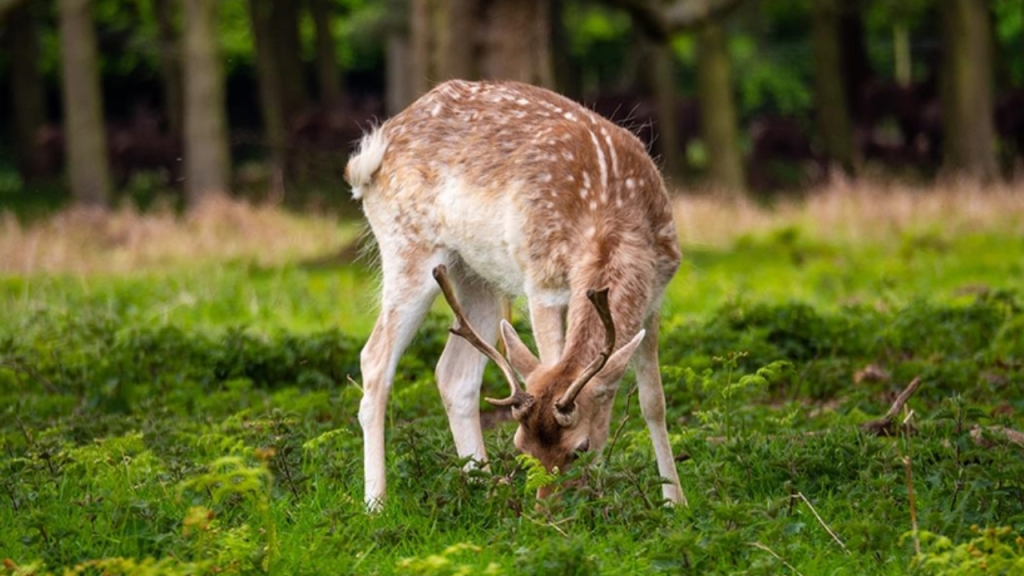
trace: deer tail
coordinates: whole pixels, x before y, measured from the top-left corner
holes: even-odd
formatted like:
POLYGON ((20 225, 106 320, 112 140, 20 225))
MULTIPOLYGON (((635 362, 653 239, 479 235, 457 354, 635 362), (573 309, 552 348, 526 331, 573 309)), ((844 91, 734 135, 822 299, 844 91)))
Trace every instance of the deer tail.
POLYGON ((378 126, 363 135, 356 153, 350 157, 345 170, 345 179, 351 185, 353 197, 360 200, 364 193, 372 184, 373 178, 380 168, 389 143, 382 129, 378 126))

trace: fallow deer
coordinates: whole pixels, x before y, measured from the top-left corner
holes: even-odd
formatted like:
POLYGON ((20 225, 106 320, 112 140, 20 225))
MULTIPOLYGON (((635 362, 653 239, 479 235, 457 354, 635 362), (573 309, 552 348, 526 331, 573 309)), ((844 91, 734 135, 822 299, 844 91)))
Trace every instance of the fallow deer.
POLYGON ((488 357, 501 368, 512 394, 491 404, 509 407, 519 425, 514 441, 518 449, 539 459, 549 470, 566 468, 582 450, 600 451, 607 441, 613 402, 627 364, 634 359, 641 409, 650 431, 666 501, 685 504, 666 430, 664 397, 658 363, 658 314, 665 288, 679 266, 680 252, 666 188, 643 144, 633 135, 578 104, 548 90, 513 82, 448 81, 431 90, 402 112, 365 135, 346 168, 346 177, 362 206, 379 248, 383 281, 379 317, 360 357, 364 391, 358 414, 364 437, 366 505, 378 509, 385 496, 385 412, 396 366, 440 288, 456 315, 456 324, 437 365, 436 377, 459 455, 484 464, 486 456, 479 415, 480 380, 488 357), (500 318, 504 297, 525 294, 539 359, 522 342, 511 325, 500 318), (491 347, 500 330, 507 358, 491 347))

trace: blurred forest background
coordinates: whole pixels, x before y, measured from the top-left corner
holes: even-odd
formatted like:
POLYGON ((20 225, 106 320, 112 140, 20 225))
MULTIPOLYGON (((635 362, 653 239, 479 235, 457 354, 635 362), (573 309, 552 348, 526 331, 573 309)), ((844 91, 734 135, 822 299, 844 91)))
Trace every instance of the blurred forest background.
POLYGON ((342 173, 349 150, 363 129, 397 111, 446 78, 516 79, 554 88, 637 132, 648 143, 674 187, 745 192, 763 196, 811 189, 836 177, 902 179, 925 183, 946 177, 984 182, 1020 179, 1024 171, 1024 0, 0 0, 0 204, 24 215, 74 203, 104 207, 127 200, 145 207, 159 197, 187 207, 219 194, 271 199, 295 206, 334 206, 347 195, 342 173))

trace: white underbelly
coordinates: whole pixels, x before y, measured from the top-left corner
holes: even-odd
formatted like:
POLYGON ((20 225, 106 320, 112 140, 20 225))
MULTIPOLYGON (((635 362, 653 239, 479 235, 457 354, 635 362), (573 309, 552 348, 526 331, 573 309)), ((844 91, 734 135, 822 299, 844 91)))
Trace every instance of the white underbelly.
POLYGON ((460 258, 474 273, 497 289, 509 295, 523 295, 526 274, 524 268, 526 261, 523 247, 522 226, 518 219, 513 201, 514 193, 505 193, 499 197, 479 191, 468 190, 450 183, 441 187, 436 208, 439 221, 440 240, 445 247, 460 258))

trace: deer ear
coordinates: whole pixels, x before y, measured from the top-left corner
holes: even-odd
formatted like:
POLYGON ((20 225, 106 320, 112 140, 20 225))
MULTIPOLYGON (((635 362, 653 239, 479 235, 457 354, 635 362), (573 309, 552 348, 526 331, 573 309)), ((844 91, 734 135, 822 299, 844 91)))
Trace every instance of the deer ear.
POLYGON ((613 353, 597 376, 601 380, 602 384, 617 386, 618 382, 622 377, 627 367, 630 360, 645 336, 647 330, 641 330, 632 340, 617 350, 613 353))
POLYGON ((539 364, 539 360, 535 357, 521 340, 513 327, 506 321, 502 319, 500 327, 501 335, 505 348, 507 357, 510 363, 517 373, 525 380, 536 369, 539 364))

